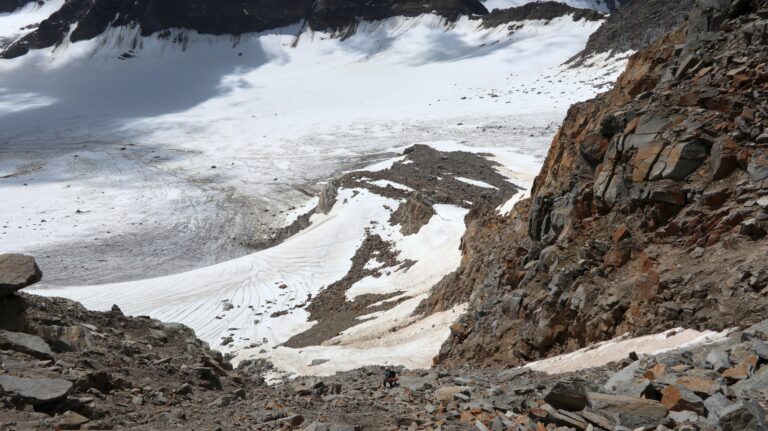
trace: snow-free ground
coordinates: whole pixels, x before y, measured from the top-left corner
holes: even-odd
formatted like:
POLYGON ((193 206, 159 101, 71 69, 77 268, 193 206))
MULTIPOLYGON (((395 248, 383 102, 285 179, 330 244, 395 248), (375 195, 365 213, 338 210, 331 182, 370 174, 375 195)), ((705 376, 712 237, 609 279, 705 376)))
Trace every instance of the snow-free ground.
MULTIPOLYGON (((343 40, 328 34, 302 31, 299 26, 237 37, 216 37, 178 31, 166 40, 157 36, 139 38, 135 29, 117 28, 93 40, 30 53, 22 58, 0 62, 0 193, 4 207, 0 219, 0 251, 26 252, 37 256, 46 275, 40 294, 70 297, 98 310, 118 304, 124 311, 187 324, 215 347, 231 336, 232 341, 221 348, 241 359, 269 357, 282 373, 327 374, 368 364, 405 365, 412 368, 428 367, 463 306, 425 318, 410 315, 432 286, 459 265, 465 209, 443 205, 418 233, 404 238, 387 220, 401 202, 358 189, 344 189, 329 215, 314 214, 309 227, 276 246, 271 240, 275 232, 311 209, 322 182, 336 174, 377 162, 371 169, 385 169, 403 158, 391 158, 410 145, 423 142, 443 151, 464 150, 487 154, 501 164, 498 170, 526 189, 539 168, 556 129, 571 103, 591 97, 615 79, 624 64, 622 58, 600 59, 576 71, 560 65, 581 50, 599 23, 560 18, 547 22, 530 21, 511 35, 506 28, 480 29, 479 22, 463 18, 454 23, 429 15, 361 24, 354 35, 343 40), (350 300, 359 294, 400 292, 396 307, 372 315, 321 346, 293 349, 278 345, 313 325, 303 307, 309 296, 345 276, 357 247, 371 230, 391 242, 402 257, 417 262, 412 268, 357 282, 347 293, 350 300)), ((515 201, 509 201, 498 209, 506 213, 515 201)))

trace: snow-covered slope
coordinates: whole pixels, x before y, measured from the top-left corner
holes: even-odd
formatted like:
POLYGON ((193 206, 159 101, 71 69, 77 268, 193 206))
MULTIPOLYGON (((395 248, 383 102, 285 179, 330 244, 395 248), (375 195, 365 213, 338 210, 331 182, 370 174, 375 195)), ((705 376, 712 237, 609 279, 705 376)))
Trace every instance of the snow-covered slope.
POLYGON ((527 21, 511 35, 506 25, 488 30, 466 17, 450 24, 436 15, 359 24, 354 35, 345 39, 295 26, 265 33, 230 37, 175 31, 169 35, 140 37, 137 29, 115 28, 94 39, 33 52, 0 65, 0 190, 7 199, 0 231, 0 249, 37 254, 47 271, 49 294, 69 296, 99 310, 117 303, 127 312, 187 323, 213 345, 230 336, 235 340, 225 348, 242 358, 269 357, 285 372, 324 374, 369 363, 428 366, 462 307, 420 320, 409 316, 434 283, 459 266, 465 209, 438 205, 436 215, 416 235, 404 237, 386 221, 401 202, 359 190, 344 189, 330 214, 313 216, 311 226, 281 244, 225 263, 208 260, 232 239, 242 242, 280 226, 303 209, 317 183, 339 172, 391 157, 393 149, 419 143, 503 155, 509 176, 524 187, 538 169, 557 124, 571 103, 590 97, 618 74, 623 61, 615 59, 573 71, 559 66, 582 48, 600 22, 573 21, 570 15, 550 21, 527 21), (295 350, 276 345, 311 326, 301 305, 313 294, 344 276, 367 228, 392 241, 403 257, 418 262, 409 270, 359 282, 349 294, 401 291, 401 302, 322 345, 295 350), (313 359, 332 360, 310 367, 313 359))
POLYGON ((36 24, 47 18, 53 13, 61 8, 65 0, 49 0, 40 3, 36 2, 29 3, 23 7, 13 12, 0 13, 0 50, 14 41, 33 31, 36 24))
POLYGON ((270 229, 282 227, 285 211, 308 200, 303 191, 324 179, 392 146, 427 140, 466 140, 470 145, 515 146, 542 155, 555 125, 572 102, 590 97, 619 71, 621 61, 572 72, 558 66, 580 49, 599 23, 560 18, 548 23, 530 22, 510 36, 506 28, 480 29, 478 22, 466 18, 448 26, 442 18, 428 15, 417 18, 399 18, 361 25, 352 37, 342 40, 323 33, 302 32, 298 26, 274 32, 232 38, 180 33, 169 38, 138 37, 134 29, 117 28, 100 38, 31 53, 23 58, 0 62, 0 177, 0 186, 19 191, 7 205, 0 234, 0 249, 54 256, 64 249, 90 271, 75 274, 71 266, 49 257, 50 282, 58 276, 81 283, 177 272, 244 253, 242 244, 270 237, 270 229), (214 231, 228 241, 214 240, 207 233, 214 231), (104 175, 117 169, 119 176, 104 175), (199 253, 174 252, 191 249, 199 253))

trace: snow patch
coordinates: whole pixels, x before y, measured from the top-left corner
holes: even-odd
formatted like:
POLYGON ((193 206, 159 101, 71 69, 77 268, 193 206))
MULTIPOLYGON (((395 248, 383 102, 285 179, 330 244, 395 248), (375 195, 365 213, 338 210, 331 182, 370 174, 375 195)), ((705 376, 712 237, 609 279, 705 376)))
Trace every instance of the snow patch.
POLYGON ((387 180, 376 180, 372 181, 368 181, 369 183, 380 187, 385 188, 389 186, 393 187, 393 188, 405 191, 413 191, 413 189, 409 187, 402 184, 387 180))
POLYGON ((498 188, 494 186, 482 181, 461 177, 455 177, 453 178, 457 180, 477 187, 484 188, 492 189, 496 189, 498 188))
POLYGON ((606 364, 624 359, 632 352, 639 354, 654 355, 677 349, 683 349, 724 340, 731 330, 726 330, 722 332, 708 331, 700 332, 692 329, 676 328, 662 333, 634 338, 630 338, 626 335, 612 340, 596 344, 574 352, 539 361, 529 363, 523 367, 536 371, 554 374, 573 372, 602 366, 606 364))
POLYGON ((287 212, 286 216, 284 223, 284 227, 290 226, 292 224, 302 216, 303 216, 314 210, 317 206, 320 200, 319 197, 315 196, 308 200, 307 202, 296 208, 287 212))

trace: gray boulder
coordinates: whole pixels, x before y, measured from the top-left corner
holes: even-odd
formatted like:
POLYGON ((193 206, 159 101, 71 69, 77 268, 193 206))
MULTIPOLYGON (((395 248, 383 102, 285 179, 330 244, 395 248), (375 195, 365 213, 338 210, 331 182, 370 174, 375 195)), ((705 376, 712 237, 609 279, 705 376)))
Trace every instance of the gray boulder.
POLYGON ((731 367, 728 355, 725 351, 718 349, 712 349, 707 355, 705 360, 706 364, 713 368, 716 371, 720 372, 731 367))
POLYGON ((768 395, 768 366, 764 365, 758 372, 746 379, 741 380, 732 386, 735 393, 744 396, 749 396, 768 395))
POLYGON ((715 421, 719 421, 719 418, 724 415, 733 404, 733 402, 729 400, 721 393, 717 393, 708 398, 704 401, 704 405, 707 410, 709 419, 715 421))
POLYGON ((35 283, 41 280, 42 274, 33 257, 17 254, 0 254, 0 297, 11 295, 17 291, 35 283))
POLYGON ((746 431, 763 430, 768 429, 768 425, 765 420, 765 413, 756 401, 743 401, 732 406, 726 411, 720 419, 720 425, 723 431, 746 431))
POLYGON ((6 375, 0 375, 0 387, 4 391, 10 393, 14 393, 20 396, 26 401, 34 405, 48 403, 65 397, 73 387, 72 383, 66 380, 41 378, 40 379, 24 378, 6 375))
POLYGON ((39 359, 53 359, 53 353, 48 344, 41 338, 33 335, 17 332, 3 331, 0 331, 0 349, 11 350, 28 354, 39 359))
POLYGON ((743 331, 741 337, 742 341, 757 340, 768 340, 768 320, 766 320, 751 326, 743 331))
POLYGON ((613 374, 605 384, 602 388, 607 392, 612 393, 624 382, 629 382, 633 380, 640 369, 641 365, 640 360, 633 362, 621 370, 613 374))

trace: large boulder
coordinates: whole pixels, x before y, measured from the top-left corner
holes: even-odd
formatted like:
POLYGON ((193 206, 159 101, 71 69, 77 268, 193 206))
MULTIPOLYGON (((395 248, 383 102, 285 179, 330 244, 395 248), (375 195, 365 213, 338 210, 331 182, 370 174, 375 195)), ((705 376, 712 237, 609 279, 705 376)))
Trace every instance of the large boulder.
POLYGON ((17 377, 6 375, 0 375, 0 388, 5 392, 16 394, 20 396, 26 401, 34 405, 43 404, 58 400, 66 396, 72 388, 73 384, 67 380, 42 378, 38 379, 17 377))
POLYGON ((41 280, 42 274, 33 257, 19 254, 0 254, 0 297, 11 295, 17 291, 35 283, 41 280))
POLYGON ((39 359, 53 359, 53 353, 48 344, 41 338, 36 336, 18 332, 0 331, 0 348, 7 350, 11 350, 25 353, 30 355, 39 359))

